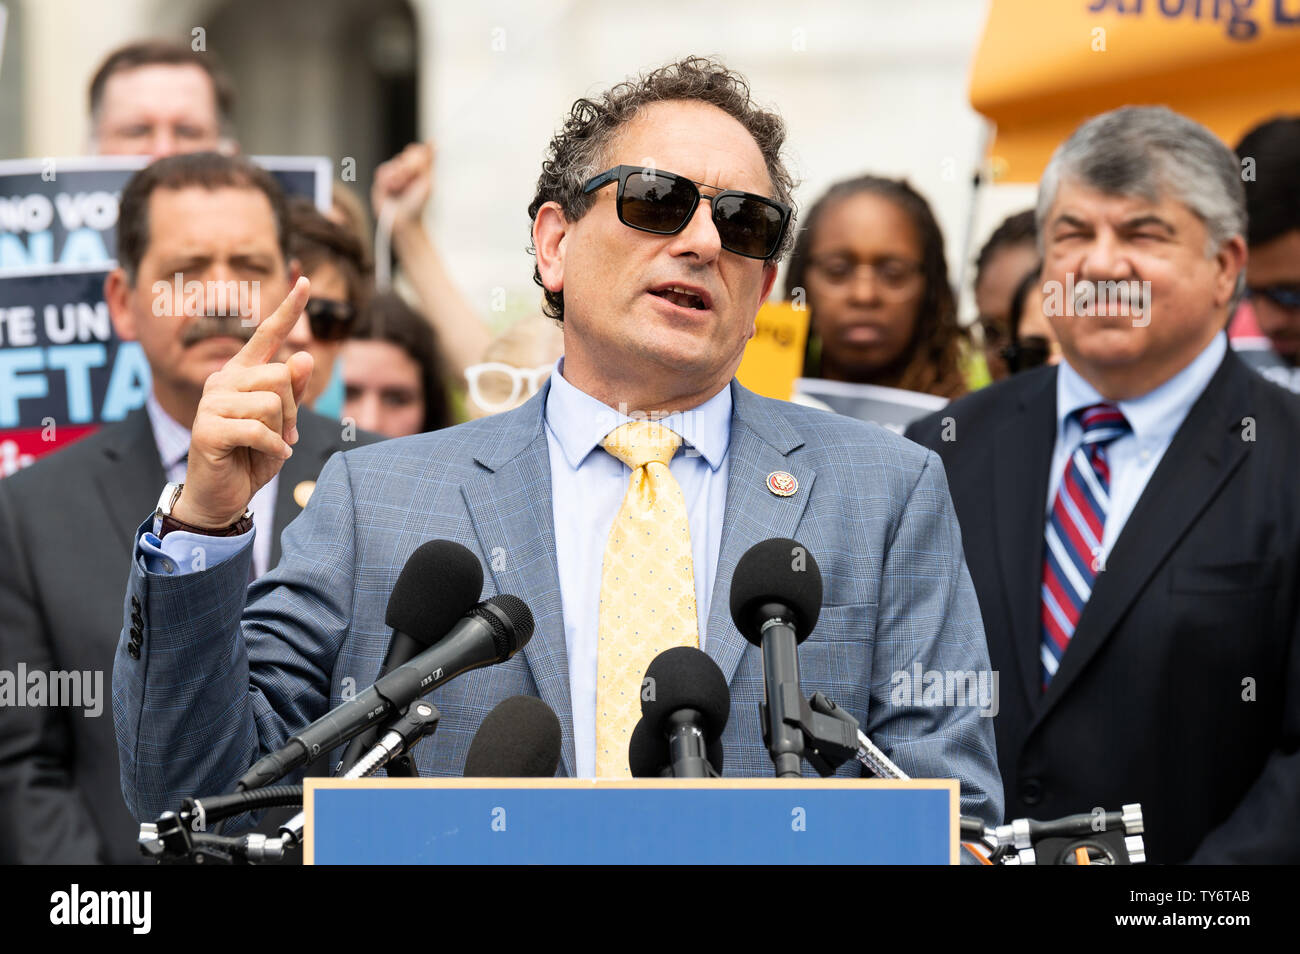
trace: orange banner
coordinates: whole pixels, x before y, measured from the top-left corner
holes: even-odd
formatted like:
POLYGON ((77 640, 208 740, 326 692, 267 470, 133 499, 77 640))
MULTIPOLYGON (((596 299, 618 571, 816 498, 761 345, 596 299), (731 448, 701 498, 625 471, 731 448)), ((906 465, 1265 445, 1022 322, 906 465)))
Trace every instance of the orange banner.
POLYGON ((756 335, 748 342, 736 377, 743 386, 761 395, 787 401, 792 397, 794 381, 801 376, 809 323, 809 311, 804 307, 797 308, 790 302, 768 302, 761 306, 756 319, 756 335))
POLYGON ((1056 146, 1085 118, 1125 105, 1164 104, 1206 125, 1231 146, 1251 127, 1272 116, 1300 111, 1300 0, 994 0, 974 62, 970 84, 971 105, 997 125, 990 156, 995 181, 1036 182, 1056 146))

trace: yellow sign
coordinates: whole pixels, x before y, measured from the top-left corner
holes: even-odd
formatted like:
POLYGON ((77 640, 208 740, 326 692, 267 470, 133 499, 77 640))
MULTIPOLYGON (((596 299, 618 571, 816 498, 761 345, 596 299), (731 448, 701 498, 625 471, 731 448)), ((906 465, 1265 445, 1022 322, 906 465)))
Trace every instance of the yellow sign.
POLYGON ((969 98, 974 108, 996 124, 996 139, 990 151, 991 166, 998 181, 1036 182, 1055 148, 1086 118, 1126 105, 1165 105, 1204 124, 1232 147, 1249 128, 1278 114, 1300 112, 1300 0, 1270 0, 1256 3, 1222 0, 993 0, 972 70, 969 98))
POLYGON ((809 323, 809 312, 806 307, 796 308, 791 302, 768 302, 761 307, 756 318, 756 334, 748 343, 737 373, 738 380, 744 387, 761 395, 782 400, 789 400, 793 393, 794 381, 801 376, 809 323))

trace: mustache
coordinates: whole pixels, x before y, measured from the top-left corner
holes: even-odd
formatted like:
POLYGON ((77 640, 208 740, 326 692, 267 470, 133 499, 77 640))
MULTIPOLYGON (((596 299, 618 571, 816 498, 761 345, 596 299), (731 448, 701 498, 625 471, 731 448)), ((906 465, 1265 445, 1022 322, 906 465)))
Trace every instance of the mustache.
POLYGON ((215 337, 232 337, 246 343, 252 336, 256 328, 256 323, 246 323, 244 316, 209 314, 197 317, 184 331, 181 338, 181 343, 184 348, 215 337))

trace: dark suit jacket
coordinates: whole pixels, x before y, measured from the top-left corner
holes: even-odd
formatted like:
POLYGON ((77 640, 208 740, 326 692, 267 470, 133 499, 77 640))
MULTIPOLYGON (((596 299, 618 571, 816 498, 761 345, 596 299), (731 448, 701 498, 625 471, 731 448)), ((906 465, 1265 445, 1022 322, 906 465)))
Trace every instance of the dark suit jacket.
POLYGON ((1178 431, 1117 539, 1047 694, 1040 692, 1040 591, 1048 479, 1056 432, 1056 369, 1033 370, 968 396, 910 427, 907 435, 938 452, 944 461, 981 610, 992 664, 1000 672, 1001 710, 994 722, 1008 816, 1045 819, 1140 801, 1145 814, 1148 861, 1300 862, 1300 399, 1258 377, 1230 350, 1178 431))
MULTIPOLYGON (((139 521, 155 507, 165 479, 147 413, 141 408, 124 419, 0 482, 0 647, 0 670, 16 673, 21 662, 28 671, 89 671, 102 673, 101 713, 87 718, 80 709, 15 707, 0 716, 0 862, 125 863, 143 860, 136 846, 138 827, 123 802, 110 696, 114 652, 121 630, 128 563, 139 521)), ((300 441, 279 475, 270 566, 279 562, 281 531, 301 510, 292 493, 299 482, 315 479, 329 455, 370 440, 344 442, 340 423, 307 412, 299 416, 300 441)))

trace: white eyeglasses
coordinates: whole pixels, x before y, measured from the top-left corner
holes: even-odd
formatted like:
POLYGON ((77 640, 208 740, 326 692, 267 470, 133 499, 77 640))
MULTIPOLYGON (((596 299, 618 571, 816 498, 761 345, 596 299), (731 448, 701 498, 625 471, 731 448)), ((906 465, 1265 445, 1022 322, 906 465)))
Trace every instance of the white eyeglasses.
POLYGON ((510 409, 521 399, 533 396, 554 369, 554 363, 529 369, 521 368, 498 362, 485 362, 468 367, 465 372, 470 399, 486 412, 495 413, 510 409))

